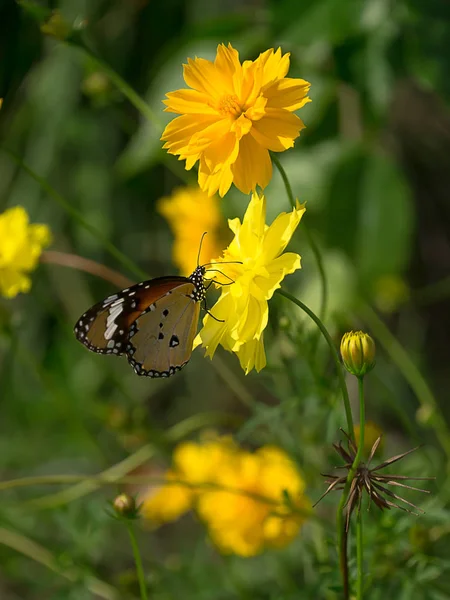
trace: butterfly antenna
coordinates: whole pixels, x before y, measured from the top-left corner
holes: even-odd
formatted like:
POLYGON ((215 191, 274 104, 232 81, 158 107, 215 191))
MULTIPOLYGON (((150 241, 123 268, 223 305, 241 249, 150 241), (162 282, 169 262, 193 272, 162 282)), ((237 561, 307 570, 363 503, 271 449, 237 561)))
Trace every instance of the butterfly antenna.
MULTIPOLYGON (((225 277, 230 280, 230 283, 228 284, 220 284, 223 285, 229 285, 236 282, 229 276, 224 273, 218 269, 209 269, 205 272, 209 273, 210 272, 217 272, 224 276, 225 277)), ((215 283, 219 283, 221 282, 217 282, 214 280, 215 283)))
POLYGON ((198 254, 197 259, 197 267, 199 266, 201 250, 203 241, 204 238, 207 233, 208 232, 204 232, 201 237, 201 238, 199 246, 198 254))
MULTIPOLYGON (((224 262, 226 261, 220 261, 220 264, 243 264, 242 261, 230 261, 224 262)), ((217 264, 217 262, 210 262, 202 265, 203 267, 207 267, 209 265, 217 264)))

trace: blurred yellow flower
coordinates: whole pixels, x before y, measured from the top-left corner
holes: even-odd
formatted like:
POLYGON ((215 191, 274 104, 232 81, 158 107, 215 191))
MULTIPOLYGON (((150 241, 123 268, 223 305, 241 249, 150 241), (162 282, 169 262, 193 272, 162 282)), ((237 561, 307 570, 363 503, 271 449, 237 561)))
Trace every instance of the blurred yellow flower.
POLYGON ((31 281, 27 274, 36 268, 40 256, 44 247, 50 245, 51 235, 48 226, 43 224, 29 224, 28 214, 23 207, 18 206, 8 209, 0 214, 0 294, 11 299, 21 292, 28 292, 31 286, 31 281))
POLYGON ((216 484, 225 489, 212 489, 201 494, 198 499, 198 513, 207 524, 211 538, 220 550, 226 553, 233 553, 243 556, 253 556, 270 547, 282 547, 288 544, 296 535, 305 519, 310 505, 304 494, 304 482, 295 465, 281 449, 270 447, 264 447, 253 454, 243 451, 235 455, 216 472, 216 484), (294 512, 286 503, 283 495, 287 492, 292 502, 292 506, 301 512, 294 512))
POLYGON ((233 182, 243 193, 250 193, 258 185, 263 188, 271 181, 272 167, 269 151, 280 152, 292 147, 304 125, 301 119, 293 113, 311 100, 307 96, 310 85, 305 79, 286 78, 289 68, 289 53, 282 55, 281 49, 264 51, 255 61, 246 60, 241 66, 238 52, 230 45, 219 44, 214 62, 200 58, 188 59, 188 64, 184 66, 184 80, 191 89, 181 89, 167 94, 166 110, 180 115, 168 124, 161 139, 165 141, 164 148, 186 162, 186 169, 190 170, 199 160, 198 184, 210 196, 219 191, 220 196, 224 196, 233 182))
POLYGON ((281 213, 270 226, 265 225, 266 213, 266 202, 264 197, 254 193, 249 204, 242 223, 237 218, 229 221, 229 225, 235 236, 221 258, 214 262, 226 276, 222 282, 234 281, 231 285, 222 286, 220 298, 211 310, 215 318, 206 315, 203 321, 203 327, 194 342, 195 346, 202 344, 206 349, 206 355, 212 358, 219 344, 227 350, 236 353, 246 374, 254 368, 259 372, 266 364, 263 337, 263 332, 268 322, 268 302, 286 275, 300 268, 300 255, 293 253, 283 253, 302 217, 306 208, 298 203, 291 213, 281 213), (241 264, 225 264, 236 260, 241 264))
POLYGON ((176 519, 189 509, 195 508, 207 527, 212 540, 222 552, 251 557, 267 548, 278 548, 287 545, 296 536, 310 509, 310 503, 304 492, 305 484, 297 468, 288 456, 279 448, 267 446, 253 453, 241 449, 228 437, 214 437, 201 443, 185 442, 178 445, 174 452, 173 466, 166 474, 167 484, 150 494, 146 493, 141 508, 142 515, 156 524, 176 519), (170 481, 186 482, 187 485, 177 484, 170 481), (290 499, 286 503, 286 493, 290 499))
POLYGON ((158 486, 152 487, 146 490, 138 496, 138 501, 141 502, 140 511, 143 517, 149 520, 155 524, 160 524, 172 521, 177 519, 186 512, 192 509, 193 505, 194 493, 190 486, 174 483, 181 480, 180 474, 172 470, 168 470, 163 477, 168 482, 159 487, 158 486))
POLYGON ((204 484, 213 482, 218 468, 226 461, 227 457, 239 450, 229 438, 219 438, 215 436, 200 444, 193 442, 183 442, 176 447, 173 456, 173 467, 165 473, 164 478, 167 483, 158 488, 151 488, 142 494, 140 500, 142 504, 141 511, 144 517, 157 524, 176 520, 183 514, 192 509, 198 494, 204 484), (175 482, 181 482, 178 486, 175 482))
POLYGON ((0 98, 0 109, 1 109, 3 102, 3 98, 0 98))
POLYGON ((224 248, 219 239, 219 228, 222 220, 217 197, 208 198, 207 194, 197 187, 186 186, 175 190, 171 196, 161 198, 157 205, 157 210, 168 222, 173 232, 175 238, 172 255, 174 263, 183 275, 189 275, 196 266, 200 242, 203 233, 208 232, 203 239, 200 258, 203 265, 219 255, 224 248))
POLYGON ((396 311, 409 300, 410 292, 408 285, 401 277, 394 275, 388 275, 381 277, 375 282, 374 297, 374 301, 378 309, 382 312, 390 314, 396 311))

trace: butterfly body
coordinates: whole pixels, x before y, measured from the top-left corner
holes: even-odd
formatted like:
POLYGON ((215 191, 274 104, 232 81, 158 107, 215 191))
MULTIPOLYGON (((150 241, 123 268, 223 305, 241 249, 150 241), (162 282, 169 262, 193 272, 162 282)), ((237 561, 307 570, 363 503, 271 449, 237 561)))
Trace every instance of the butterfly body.
POLYGON ((189 277, 171 276, 158 278, 142 282, 108 297, 88 310, 76 323, 74 330, 77 339, 91 351, 104 354, 126 355, 130 364, 138 375, 152 377, 168 377, 176 373, 189 361, 197 328, 200 310, 200 303, 204 300, 206 292, 204 282, 205 268, 199 265, 189 277))

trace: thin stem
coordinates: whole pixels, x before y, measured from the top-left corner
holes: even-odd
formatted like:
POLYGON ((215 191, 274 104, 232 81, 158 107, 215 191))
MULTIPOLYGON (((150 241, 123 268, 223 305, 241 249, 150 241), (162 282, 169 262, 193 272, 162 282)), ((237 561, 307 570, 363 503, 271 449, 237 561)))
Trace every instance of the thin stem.
POLYGON ((148 600, 147 590, 146 588, 145 577, 143 568, 141 555, 139 549, 133 527, 131 521, 127 520, 126 523, 133 551, 136 567, 140 590, 141 600, 148 600))
POLYGON ((347 422, 348 434, 352 441, 355 441, 353 421, 349 397, 344 375, 338 353, 331 337, 328 331, 318 316, 308 307, 302 302, 286 291, 278 288, 277 293, 291 301, 303 310, 315 323, 325 339, 330 349, 333 359, 335 363, 340 387, 342 394, 347 422))
POLYGON ((358 508, 356 528, 356 536, 357 558, 357 600, 363 600, 363 525, 362 512, 361 508, 358 508))
MULTIPOLYGON (((361 506, 358 507, 357 522, 357 530, 356 534, 357 538, 357 600, 363 600, 363 579, 364 575, 363 570, 363 527, 361 506)), ((363 377, 358 377, 358 384, 360 411, 360 436, 357 454, 353 465, 349 475, 354 469, 355 473, 361 459, 364 448, 365 428, 365 409, 363 377)))
POLYGON ((56 251, 44 251, 39 259, 41 263, 51 264, 63 266, 86 272, 101 278, 111 283, 118 288, 124 288, 129 287, 134 284, 130 279, 124 276, 120 273, 97 262, 74 254, 56 251))
MULTIPOLYGON (((307 225, 303 223, 302 226, 306 236, 309 245, 316 261, 321 283, 321 304, 319 314, 321 320, 324 320, 326 312, 328 299, 328 288, 325 271, 321 254, 319 249, 307 225)), ((287 196, 292 207, 296 208, 296 201, 287 174, 278 157, 275 153, 271 153, 271 157, 281 176, 286 189, 287 196)))
POLYGON ((93 226, 83 217, 82 213, 75 208, 48 183, 46 179, 40 176, 34 171, 17 155, 12 151, 3 147, 2 149, 13 161, 33 178, 48 195, 82 226, 88 231, 100 242, 107 252, 124 265, 128 270, 136 275, 141 280, 147 279, 147 275, 113 244, 106 238, 101 233, 98 229, 93 226))
POLYGON ((282 178, 290 204, 294 209, 296 206, 296 200, 293 193, 290 183, 285 170, 280 161, 278 157, 275 153, 271 153, 271 157, 273 162, 277 168, 282 178))
POLYGON ((363 376, 358 379, 360 414, 360 436, 359 443, 356 455, 352 465, 349 471, 345 486, 341 497, 337 512, 337 523, 338 545, 340 558, 340 562, 344 583, 344 590, 346 589, 345 599, 349 599, 348 572, 347 543, 347 532, 344 523, 344 509, 348 496, 351 484, 353 480, 362 457, 364 447, 365 427, 365 406, 364 397, 363 376))

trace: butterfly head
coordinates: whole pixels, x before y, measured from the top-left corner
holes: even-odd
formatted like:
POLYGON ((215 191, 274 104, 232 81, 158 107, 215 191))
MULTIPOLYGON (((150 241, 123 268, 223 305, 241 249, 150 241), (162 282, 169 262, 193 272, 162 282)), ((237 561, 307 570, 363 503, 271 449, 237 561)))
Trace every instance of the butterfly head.
POLYGON ((193 273, 189 276, 189 280, 193 283, 194 287, 192 294, 192 298, 197 302, 201 302, 205 298, 206 292, 205 286, 204 284, 205 278, 204 278, 206 270, 204 266, 197 266, 193 273))

